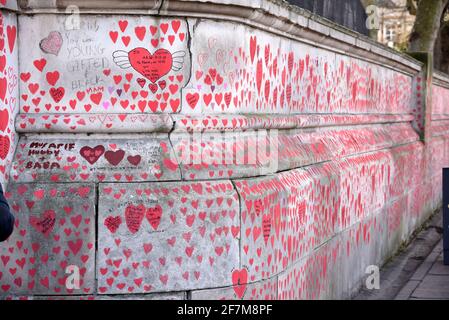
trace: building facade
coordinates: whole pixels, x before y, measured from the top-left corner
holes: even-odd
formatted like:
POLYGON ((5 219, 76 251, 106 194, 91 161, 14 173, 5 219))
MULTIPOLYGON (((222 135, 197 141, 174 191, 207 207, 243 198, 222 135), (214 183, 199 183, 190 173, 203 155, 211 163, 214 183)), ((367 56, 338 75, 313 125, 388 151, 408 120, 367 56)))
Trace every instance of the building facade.
POLYGON ((415 16, 410 14, 407 8, 407 0, 389 0, 387 1, 379 1, 378 8, 379 25, 378 40, 381 43, 400 50, 406 49, 409 37, 412 31, 415 20, 415 16))

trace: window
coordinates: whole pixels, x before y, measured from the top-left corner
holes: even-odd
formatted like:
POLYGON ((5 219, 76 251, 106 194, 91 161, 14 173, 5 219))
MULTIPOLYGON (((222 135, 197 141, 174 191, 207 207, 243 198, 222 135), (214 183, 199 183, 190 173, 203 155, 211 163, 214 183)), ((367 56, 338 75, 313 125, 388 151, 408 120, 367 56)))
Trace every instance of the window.
POLYGON ((395 26, 388 25, 385 30, 385 39, 388 41, 394 41, 396 35, 396 31, 394 27, 395 26))

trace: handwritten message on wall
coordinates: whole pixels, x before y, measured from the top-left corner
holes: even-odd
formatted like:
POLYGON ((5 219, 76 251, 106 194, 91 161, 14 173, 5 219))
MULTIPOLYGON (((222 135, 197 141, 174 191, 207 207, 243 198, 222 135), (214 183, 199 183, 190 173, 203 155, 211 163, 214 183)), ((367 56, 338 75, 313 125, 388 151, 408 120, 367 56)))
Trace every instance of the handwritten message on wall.
POLYGON ((9 170, 14 152, 17 139, 14 127, 14 121, 15 117, 18 112, 18 71, 17 48, 17 20, 15 15, 13 14, 0 11, 0 183, 3 184, 9 179, 9 170))

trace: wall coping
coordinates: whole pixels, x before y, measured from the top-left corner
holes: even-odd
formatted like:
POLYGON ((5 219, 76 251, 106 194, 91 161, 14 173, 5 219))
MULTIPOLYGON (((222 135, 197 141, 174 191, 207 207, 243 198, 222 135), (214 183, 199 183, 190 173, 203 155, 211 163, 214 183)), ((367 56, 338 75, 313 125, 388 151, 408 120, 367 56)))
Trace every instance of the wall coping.
POLYGON ((274 129, 283 130, 328 127, 351 125, 386 124, 410 122, 414 120, 413 115, 395 114, 278 114, 224 114, 202 115, 164 114, 108 114, 108 121, 101 121, 92 123, 88 120, 93 117, 105 118, 105 114, 40 114, 22 113, 17 115, 15 123, 16 131, 22 134, 35 133, 134 133, 148 133, 157 132, 161 133, 182 132, 232 132, 264 129, 269 130, 274 129), (214 120, 221 124, 223 119, 227 119, 226 125, 211 125, 214 120), (134 118, 138 118, 145 117, 144 121, 136 122, 134 118), (57 121, 57 125, 51 121, 60 119, 69 121, 57 121), (107 124, 114 124, 113 130, 107 124), (79 125, 82 120, 84 125, 79 125))
POLYGON ((372 63, 385 66, 400 71, 409 75, 413 75, 419 72, 423 64, 408 55, 400 53, 365 36, 326 19, 313 14, 309 11, 289 4, 281 0, 135 0, 131 1, 113 0, 99 0, 95 1, 83 0, 18 0, 21 8, 21 13, 27 14, 44 13, 56 13, 65 14, 67 6, 74 5, 78 6, 81 13, 90 14, 128 14, 173 16, 216 19, 238 22, 318 47, 362 59, 372 63))
POLYGON ((439 71, 435 71, 433 75, 433 84, 447 88, 449 88, 449 75, 446 74, 439 71))
POLYGON ((0 10, 10 11, 14 12, 18 12, 19 11, 19 7, 17 1, 13 0, 8 0, 10 1, 6 1, 6 4, 0 4, 0 10))

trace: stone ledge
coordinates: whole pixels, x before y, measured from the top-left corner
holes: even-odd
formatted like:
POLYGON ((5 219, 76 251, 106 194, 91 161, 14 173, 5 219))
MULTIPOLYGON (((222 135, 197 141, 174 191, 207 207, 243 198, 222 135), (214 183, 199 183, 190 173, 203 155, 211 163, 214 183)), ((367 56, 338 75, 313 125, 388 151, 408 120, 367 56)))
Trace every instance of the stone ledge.
POLYGON ((444 117, 446 118, 440 118, 434 119, 432 120, 431 129, 432 137, 444 136, 449 134, 449 117, 444 117))
POLYGON ((15 126, 17 132, 22 133, 143 133, 162 132, 167 133, 171 131, 173 127, 173 121, 170 115, 164 114, 73 114, 37 114, 28 113, 24 114, 19 114, 16 118, 15 126))
POLYGON ((440 121, 449 120, 449 114, 432 114, 431 119, 433 121, 440 121))
POLYGON ((441 72, 437 71, 433 73, 433 84, 439 86, 446 87, 444 88, 449 88, 449 75, 447 75, 441 72))
POLYGON ((16 118, 15 126, 17 132, 22 133, 115 133, 119 134, 130 133, 168 133, 172 131, 203 132, 213 132, 270 129, 288 129, 350 125, 381 124, 405 122, 410 122, 414 119, 412 115, 396 114, 278 114, 262 114, 258 115, 244 114, 213 114, 209 115, 157 114, 46 114, 21 113, 16 118))
POLYGON ((404 122, 411 122, 415 118, 411 115, 396 115, 374 114, 318 114, 269 114, 253 115, 247 114, 243 115, 223 114, 214 114, 205 116, 199 115, 184 115, 180 114, 172 115, 175 122, 174 128, 174 132, 211 132, 234 131, 269 129, 279 129, 283 130, 288 129, 338 126, 351 125, 382 124, 404 122))
POLYGON ((19 9, 18 5, 16 0, 4 0, 6 1, 5 4, 0 4, 0 10, 18 11, 19 9))
POLYGON ((141 294, 115 295, 84 295, 62 296, 34 295, 36 296, 18 295, 12 295, 0 296, 0 300, 52 300, 56 301, 65 300, 187 300, 186 292, 172 292, 168 293, 141 294))
POLYGON ((98 0, 94 1, 88 0, 18 0, 20 6, 23 11, 38 9, 51 10, 56 10, 61 12, 65 12, 65 9, 70 6, 76 6, 83 10, 94 10, 113 9, 118 10, 122 9, 133 10, 145 10, 149 13, 153 12, 156 13, 162 2, 161 0, 134 0, 130 1, 114 0, 98 0))
MULTIPOLYGON (((64 182, 124 182, 151 181, 216 179, 252 177, 300 167, 334 159, 416 142, 419 138, 409 123, 410 116, 401 116, 361 117, 367 121, 378 120, 376 124, 359 123, 355 126, 347 124, 353 122, 355 118, 330 116, 321 121, 316 117, 296 118, 297 123, 285 123, 295 125, 299 128, 278 130, 264 128, 263 122, 250 124, 250 129, 246 129, 246 118, 220 118, 222 124, 224 119, 230 131, 220 128, 192 131, 188 124, 170 133, 126 134, 118 134, 110 135, 97 133, 92 135, 76 134, 61 134, 55 143, 55 134, 29 134, 21 136, 11 170, 11 179, 15 182, 37 182, 41 181, 64 182), (263 131, 256 130, 258 124, 263 131)), ((204 125, 206 120, 214 124, 214 119, 206 118, 200 121, 204 125)), ((190 118, 191 123, 200 120, 190 118)), ((256 121, 262 119, 255 117, 256 121)))

